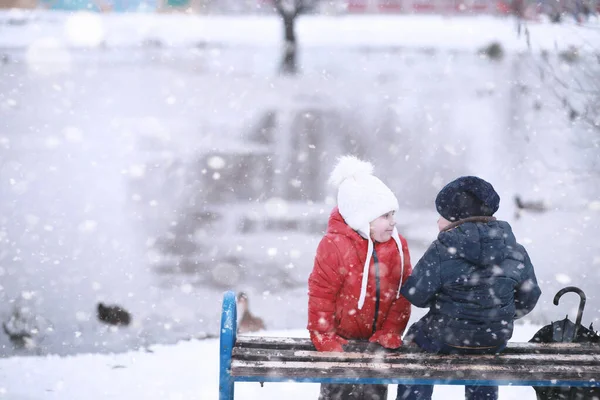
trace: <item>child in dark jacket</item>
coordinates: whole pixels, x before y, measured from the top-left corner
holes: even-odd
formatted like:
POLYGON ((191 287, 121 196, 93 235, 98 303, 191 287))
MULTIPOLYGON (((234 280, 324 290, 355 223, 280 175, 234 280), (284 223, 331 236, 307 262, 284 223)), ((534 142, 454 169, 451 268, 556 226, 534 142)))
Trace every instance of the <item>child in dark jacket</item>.
MULTIPOLYGON (((416 265, 412 274, 403 286, 400 292, 416 307, 428 307, 429 311, 423 318, 410 327, 404 339, 405 343, 413 342, 426 352, 448 354, 494 354, 502 351, 513 334, 513 321, 529 313, 536 304, 541 292, 529 257, 524 247, 517 242, 508 222, 496 220, 493 215, 499 208, 500 198, 491 184, 477 177, 468 176, 459 178, 445 186, 436 198, 436 207, 441 216, 438 221, 439 235, 416 265)), ((430 400, 434 386, 412 385, 398 385, 397 400, 430 400)), ((466 386, 466 400, 497 400, 498 388, 493 386, 466 386)))

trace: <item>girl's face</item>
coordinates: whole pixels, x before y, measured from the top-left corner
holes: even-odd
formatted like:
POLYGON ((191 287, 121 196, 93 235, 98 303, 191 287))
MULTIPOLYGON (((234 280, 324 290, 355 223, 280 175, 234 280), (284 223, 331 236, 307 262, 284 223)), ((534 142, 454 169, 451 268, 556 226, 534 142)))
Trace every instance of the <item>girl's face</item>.
POLYGON ((437 222, 438 226, 438 228, 440 232, 450 224, 451 224, 451 222, 440 216, 437 222))
POLYGON ((386 242, 391 239, 393 230, 396 224, 395 219, 395 211, 391 211, 373 220, 370 224, 370 235, 373 240, 381 243, 386 242))

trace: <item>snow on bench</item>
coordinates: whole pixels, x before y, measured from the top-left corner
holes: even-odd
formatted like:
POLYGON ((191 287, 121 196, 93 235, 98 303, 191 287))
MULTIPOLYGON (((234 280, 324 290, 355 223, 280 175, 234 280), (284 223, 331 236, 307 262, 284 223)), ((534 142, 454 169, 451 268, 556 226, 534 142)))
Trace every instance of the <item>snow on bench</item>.
POLYGON ((501 355, 442 355, 422 353, 415 346, 405 346, 392 352, 374 344, 352 341, 344 348, 344 352, 317 352, 309 339, 261 337, 236 337, 236 325, 237 315, 235 295, 232 291, 224 294, 221 324, 220 345, 220 400, 233 400, 235 382, 298 382, 382 384, 404 383, 408 384, 489 385, 545 386, 600 387, 600 346, 577 343, 536 344, 532 343, 511 343, 501 355))

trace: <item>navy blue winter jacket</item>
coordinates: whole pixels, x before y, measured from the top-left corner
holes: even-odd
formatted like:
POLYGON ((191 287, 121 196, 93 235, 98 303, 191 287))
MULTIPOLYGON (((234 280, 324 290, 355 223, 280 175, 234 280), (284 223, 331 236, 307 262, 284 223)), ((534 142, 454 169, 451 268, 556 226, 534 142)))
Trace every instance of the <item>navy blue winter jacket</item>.
POLYGON ((417 307, 430 307, 429 313, 417 324, 421 325, 420 333, 436 344, 443 343, 457 347, 491 347, 504 345, 512 335, 514 320, 527 314, 532 310, 541 294, 530 259, 524 247, 518 244, 509 223, 489 218, 471 218, 446 231, 442 231, 417 264, 401 290, 402 295, 417 307))

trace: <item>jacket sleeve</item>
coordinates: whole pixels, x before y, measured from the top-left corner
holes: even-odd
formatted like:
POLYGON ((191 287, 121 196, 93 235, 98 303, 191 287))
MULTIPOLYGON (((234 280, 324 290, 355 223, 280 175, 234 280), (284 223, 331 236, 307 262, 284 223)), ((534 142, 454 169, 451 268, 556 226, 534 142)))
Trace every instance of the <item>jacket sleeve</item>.
POLYGON ((516 313, 515 318, 517 319, 526 315, 532 311, 536 304, 541 294, 541 290, 537 282, 533 266, 526 250, 521 245, 521 248, 524 254, 524 262, 523 280, 515 289, 514 293, 516 313))
POLYGON ((434 242, 425 253, 416 265, 411 275, 401 289, 401 293, 409 302, 418 307, 430 307, 437 294, 441 289, 441 284, 440 271, 441 265, 439 253, 436 242, 434 242))
MULTIPOLYGON (((389 310, 381 330, 389 332, 394 332, 402 335, 406 327, 411 315, 411 304, 401 293, 398 298, 394 300, 389 310)), ((400 238, 403 248, 403 258, 404 262, 403 269, 403 280, 402 284, 406 283, 412 272, 412 269, 408 247, 406 240, 400 236, 400 238)))
POLYGON ((309 277, 308 286, 308 330, 320 333, 326 333, 335 332, 335 311, 337 298, 343 282, 343 278, 340 268, 340 259, 337 248, 332 239, 326 236, 321 241, 317 249, 313 270, 309 277))

